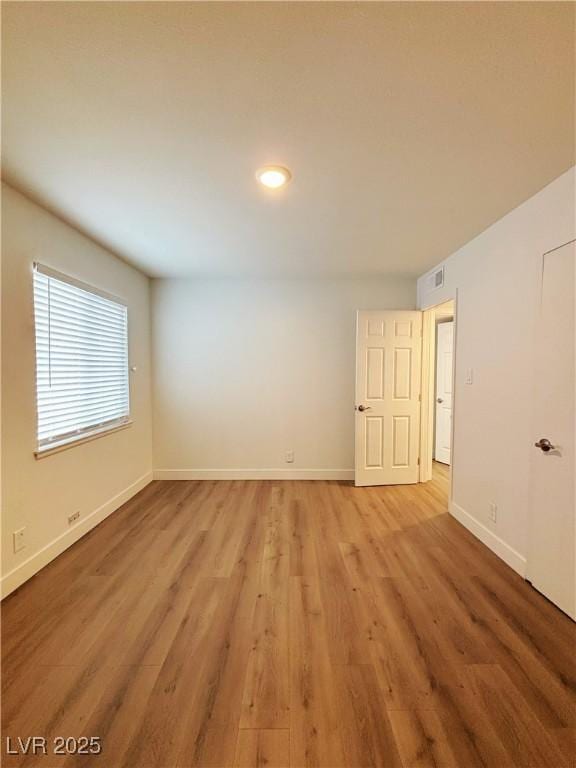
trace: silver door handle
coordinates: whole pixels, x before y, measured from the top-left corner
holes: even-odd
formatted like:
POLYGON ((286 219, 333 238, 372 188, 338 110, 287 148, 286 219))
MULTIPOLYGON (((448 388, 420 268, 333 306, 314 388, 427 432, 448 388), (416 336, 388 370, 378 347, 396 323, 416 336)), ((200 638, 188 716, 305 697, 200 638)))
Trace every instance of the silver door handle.
POLYGON ((546 438, 542 438, 535 443, 535 447, 540 448, 544 452, 548 452, 556 447, 546 438))
POLYGON ((440 404, 444 402, 443 398, 438 397, 437 399, 437 403, 440 404))
POLYGON ((372 408, 369 406, 360 405, 356 407, 358 411, 363 412, 367 410, 369 410, 372 408))

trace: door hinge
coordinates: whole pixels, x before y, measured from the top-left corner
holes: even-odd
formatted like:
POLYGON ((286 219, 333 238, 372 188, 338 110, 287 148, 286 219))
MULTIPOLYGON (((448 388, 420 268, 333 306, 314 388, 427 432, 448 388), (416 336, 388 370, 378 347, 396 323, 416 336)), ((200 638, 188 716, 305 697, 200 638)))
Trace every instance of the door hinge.
POLYGON ((417 461, 417 465, 420 465, 420 457, 418 457, 417 461))

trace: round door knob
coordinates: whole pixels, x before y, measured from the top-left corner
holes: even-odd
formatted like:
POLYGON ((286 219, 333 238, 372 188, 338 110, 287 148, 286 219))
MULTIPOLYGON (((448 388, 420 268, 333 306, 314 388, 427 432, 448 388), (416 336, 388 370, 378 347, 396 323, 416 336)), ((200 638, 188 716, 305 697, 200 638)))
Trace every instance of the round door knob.
POLYGON ((437 403, 440 404, 444 402, 443 398, 439 397, 437 399, 437 403))
POLYGON ((548 452, 554 449, 554 445, 552 445, 550 441, 546 438, 542 438, 535 443, 535 447, 540 448, 544 452, 548 452))
POLYGON ((358 407, 358 411, 363 412, 367 410, 369 410, 372 408, 369 406, 359 405, 358 407))

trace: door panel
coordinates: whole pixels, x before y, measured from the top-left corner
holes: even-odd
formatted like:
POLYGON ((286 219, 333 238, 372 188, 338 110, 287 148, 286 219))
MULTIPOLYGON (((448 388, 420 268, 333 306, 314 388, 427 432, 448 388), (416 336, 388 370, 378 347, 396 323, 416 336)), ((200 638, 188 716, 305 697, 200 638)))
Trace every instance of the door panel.
POLYGON ((394 351, 394 398, 397 400, 409 400, 411 396, 412 355, 412 349, 404 347, 397 347, 394 351))
POLYGON ((366 466, 372 468, 382 468, 383 454, 383 420, 381 416, 366 416, 366 466))
POLYGON ((437 327, 436 370, 435 437, 435 449, 434 456, 436 460, 447 464, 451 463, 452 406, 453 395, 452 388, 453 364, 453 345, 454 325, 453 321, 439 323, 437 327))
POLYGON ((384 349, 380 348, 368 348, 367 353, 368 357, 367 364, 367 385, 366 398, 371 400, 376 399, 382 399, 384 395, 384 349))
POLYGON ((414 311, 359 311, 357 317, 356 400, 356 485, 401 484, 418 482, 419 424, 420 409, 421 313, 414 311))
POLYGON ((393 467, 408 467, 410 459, 410 442, 411 418, 409 415, 393 416, 393 435, 392 458, 392 463, 393 467))
POLYGON ((576 619, 576 567, 575 420, 575 342, 575 315, 576 245, 571 243, 545 255, 543 263, 541 301, 536 340, 536 367, 532 443, 548 438, 553 447, 550 451, 531 445, 532 459, 530 540, 528 563, 528 576, 534 586, 571 617, 576 619))

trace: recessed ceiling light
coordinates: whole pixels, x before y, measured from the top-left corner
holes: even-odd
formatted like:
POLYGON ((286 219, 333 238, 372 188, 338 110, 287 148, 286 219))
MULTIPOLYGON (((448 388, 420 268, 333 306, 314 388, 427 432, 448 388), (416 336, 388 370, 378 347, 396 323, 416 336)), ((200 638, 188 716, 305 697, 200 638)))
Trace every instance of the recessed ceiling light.
POLYGON ((261 184, 269 188, 274 189, 280 188, 289 182, 291 178, 291 173, 286 167, 270 165, 257 170, 256 177, 261 184))

